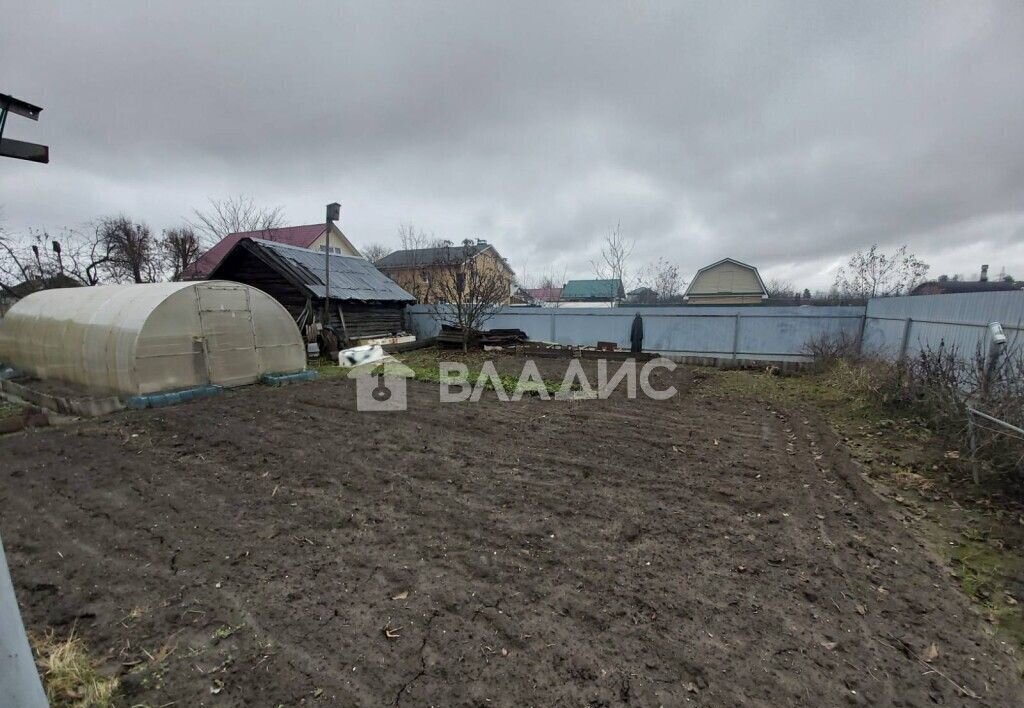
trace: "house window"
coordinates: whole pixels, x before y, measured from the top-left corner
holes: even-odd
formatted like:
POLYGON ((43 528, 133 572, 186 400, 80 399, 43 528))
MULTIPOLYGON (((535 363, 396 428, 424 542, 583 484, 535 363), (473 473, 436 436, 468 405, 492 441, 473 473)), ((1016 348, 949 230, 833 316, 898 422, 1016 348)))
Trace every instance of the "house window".
MULTIPOLYGON (((335 254, 342 255, 341 248, 332 246, 330 250, 331 254, 335 254)), ((326 252, 326 245, 319 245, 319 252, 326 252)))

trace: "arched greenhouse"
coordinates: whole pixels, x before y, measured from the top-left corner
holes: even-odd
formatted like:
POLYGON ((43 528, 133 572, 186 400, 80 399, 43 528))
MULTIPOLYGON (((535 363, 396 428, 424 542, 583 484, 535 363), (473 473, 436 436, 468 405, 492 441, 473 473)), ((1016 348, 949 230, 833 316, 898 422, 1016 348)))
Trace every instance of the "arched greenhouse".
POLYGON ((253 383, 263 374, 302 371, 305 367, 305 346, 296 324, 285 308, 263 291, 226 280, 52 289, 34 293, 17 302, 0 322, 0 362, 42 379, 58 380, 82 386, 91 392, 132 396, 213 384, 227 387, 253 383))

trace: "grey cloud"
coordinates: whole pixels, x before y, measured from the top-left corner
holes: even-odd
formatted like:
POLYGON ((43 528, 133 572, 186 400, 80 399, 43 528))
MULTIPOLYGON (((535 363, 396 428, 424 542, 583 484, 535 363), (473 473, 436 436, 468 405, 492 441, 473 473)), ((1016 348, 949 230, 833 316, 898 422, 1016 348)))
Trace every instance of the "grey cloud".
POLYGON ((28 3, 0 0, 0 89, 45 106, 39 125, 11 119, 8 135, 51 144, 53 163, 44 167, 6 161, 0 165, 0 196, 9 229, 74 224, 120 209, 165 228, 210 197, 243 192, 284 207, 294 222, 318 219, 324 202, 341 199, 345 231, 358 242, 395 242, 395 228, 404 220, 456 240, 469 236, 488 238, 517 266, 534 273, 553 266, 584 276, 603 236, 618 224, 636 241, 635 266, 664 255, 688 272, 727 254, 812 287, 828 285, 831 268, 856 247, 907 243, 940 271, 963 271, 964 240, 983 243, 968 254, 1024 274, 1024 96, 1018 69, 1024 62, 1024 6, 1013 2, 953 5, 874 3, 645 4, 543 3, 28 3))

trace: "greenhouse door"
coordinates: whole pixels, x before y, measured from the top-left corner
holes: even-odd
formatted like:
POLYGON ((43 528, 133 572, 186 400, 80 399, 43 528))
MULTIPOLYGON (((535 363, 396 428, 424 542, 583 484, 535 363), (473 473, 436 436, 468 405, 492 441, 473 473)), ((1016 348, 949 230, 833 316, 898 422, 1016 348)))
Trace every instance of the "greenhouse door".
POLYGON ((204 340, 207 367, 210 383, 227 387, 254 383, 258 377, 258 362, 255 344, 254 328, 247 290, 241 286, 210 284, 196 288, 200 318, 204 340))

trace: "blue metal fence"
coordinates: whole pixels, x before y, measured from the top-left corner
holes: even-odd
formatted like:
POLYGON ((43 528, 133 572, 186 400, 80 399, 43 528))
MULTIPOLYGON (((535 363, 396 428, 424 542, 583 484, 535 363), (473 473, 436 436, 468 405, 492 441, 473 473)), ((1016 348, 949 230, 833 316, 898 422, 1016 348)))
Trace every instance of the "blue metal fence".
MULTIPOLYGON (((593 345, 600 341, 614 342, 621 348, 628 348, 632 319, 638 311, 644 318, 644 350, 674 356, 740 360, 805 361, 804 343, 815 337, 843 333, 853 336, 859 335, 865 308, 854 306, 820 307, 747 307, 739 306, 627 307, 613 308, 503 308, 486 323, 485 328, 518 328, 527 333, 531 340, 571 345, 593 345)), ((418 305, 408 309, 410 325, 419 338, 435 336, 440 328, 430 306, 418 305)))
POLYGON ((890 358, 912 356, 925 349, 936 349, 941 345, 957 348, 962 355, 970 357, 979 345, 986 347, 988 343, 988 323, 995 321, 1001 324, 1006 335, 1008 348, 1023 345, 1022 330, 1024 323, 1024 291, 973 293, 871 299, 867 306, 862 351, 890 358))
MULTIPOLYGON (((593 345, 600 341, 615 342, 620 348, 628 348, 630 327, 635 312, 643 316, 645 328, 644 349, 672 356, 761 361, 806 361, 805 345, 812 339, 843 333, 861 338, 863 351, 893 359, 940 345, 955 346, 967 357, 973 354, 977 345, 988 346, 988 322, 1000 321, 1008 338, 1008 346, 1024 345, 1024 291, 999 292, 872 299, 867 306, 812 306, 794 307, 716 306, 586 308, 503 308, 486 324, 486 328, 519 328, 533 340, 572 345, 593 345)), ((419 305, 407 309, 409 325, 419 338, 434 336, 441 329, 429 306, 419 305)))

